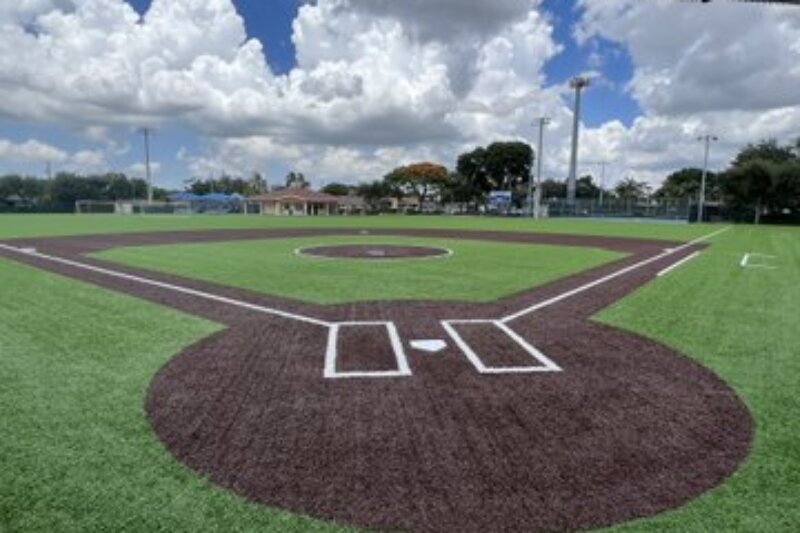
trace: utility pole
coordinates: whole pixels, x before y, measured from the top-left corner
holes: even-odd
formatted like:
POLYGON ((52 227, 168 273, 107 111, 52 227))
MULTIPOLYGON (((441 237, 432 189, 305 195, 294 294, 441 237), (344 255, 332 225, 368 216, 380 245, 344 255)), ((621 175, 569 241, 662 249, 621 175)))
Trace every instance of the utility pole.
POLYGON ((582 76, 578 76, 570 80, 570 88, 575 89, 575 102, 573 122, 572 145, 570 167, 567 188, 567 203, 571 206, 575 204, 578 160, 579 136, 581 108, 581 93, 583 89, 589 86, 591 82, 590 78, 582 76))
POLYGON ((541 218, 542 181, 543 156, 544 134, 545 127, 552 121, 547 117, 539 117, 536 121, 539 131, 536 167, 536 183, 535 194, 530 194, 533 190, 533 180, 529 180, 529 204, 531 207, 531 215, 537 219, 541 218))
POLYGON ((698 206, 698 223, 702 223, 704 221, 704 217, 706 190, 708 171, 710 148, 711 143, 719 140, 719 138, 713 135, 706 135, 698 137, 698 141, 704 141, 704 163, 701 184, 700 194, 698 206))
POLYGON ((601 208, 604 201, 605 186, 606 178, 606 168, 612 161, 602 160, 600 161, 591 162, 588 164, 600 166, 601 170, 600 186, 599 199, 599 204, 601 208))
POLYGON ((148 204, 152 204, 153 200, 153 195, 152 180, 150 158, 150 138, 152 134, 152 130, 148 127, 145 127, 140 130, 143 136, 145 155, 145 167, 147 187, 147 198, 148 204))

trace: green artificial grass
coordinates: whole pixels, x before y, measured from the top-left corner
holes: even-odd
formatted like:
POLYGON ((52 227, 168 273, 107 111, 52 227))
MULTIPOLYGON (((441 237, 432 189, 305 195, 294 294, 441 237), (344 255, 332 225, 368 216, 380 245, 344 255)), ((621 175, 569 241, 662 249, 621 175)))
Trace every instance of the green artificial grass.
POLYGON ((795 532, 800 527, 800 377, 800 228, 757 228, 739 227, 716 238, 710 250, 672 275, 654 282, 600 314, 598 320, 655 338, 689 355, 714 371, 734 388, 747 404, 755 418, 756 434, 751 454, 744 465, 728 482, 679 510, 617 528, 621 531, 795 532), (773 265, 775 269, 743 269, 738 264, 748 251, 777 256, 774 260, 760 259, 759 263, 773 265))
POLYGON ((339 527, 249 503, 226 491, 215 487, 175 461, 153 434, 144 415, 144 397, 153 374, 183 347, 214 332, 220 326, 128 297, 48 274, 0 259, 0 278, 4 287, 0 304, 0 400, 0 532, 171 531, 343 531, 339 527))
POLYGON ((715 228, 708 225, 695 225, 671 223, 646 223, 588 220, 553 219, 537 221, 524 218, 417 216, 388 215, 380 216, 324 217, 270 217, 237 215, 225 216, 200 215, 187 217, 175 216, 70 215, 0 215, 0 239, 6 239, 45 236, 108 233, 145 232, 177 230, 272 228, 308 228, 331 227, 354 228, 440 228, 462 230, 530 231, 553 233, 567 233, 687 241, 706 234, 715 228))
POLYGON ((348 236, 276 240, 246 241, 119 248, 96 254, 97 257, 129 265, 321 304, 344 303, 358 301, 407 300, 421 299, 432 300, 490 301, 623 257, 621 253, 591 248, 495 243, 483 241, 447 240, 391 237, 358 237, 348 236), (455 253, 450 257, 383 260, 335 259, 297 255, 294 250, 320 244, 387 244, 449 248, 455 253))
MULTIPOLYGON (((337 526, 252 504, 210 484, 176 462, 153 436, 142 411, 146 391, 153 374, 183 347, 218 329, 217 325, 135 299, 0 259, 0 527, 0 532, 81 531, 339 531, 337 526)), ((738 227, 714 239, 713 246, 699 258, 647 286, 600 314, 597 319, 656 338, 677 348, 713 370, 734 387, 752 411, 756 424, 756 436, 751 456, 727 483, 674 511, 611 528, 615 531, 748 532, 795 532, 800 521, 797 492, 800 485, 800 352, 800 320, 796 311, 800 297, 800 229, 738 227), (772 264, 778 269, 741 269, 737 264, 745 252, 759 252, 777 256, 772 264)), ((60 219, 49 228, 39 221, 25 231, 64 233, 60 219)), ((559 229, 580 227, 598 229, 584 222, 558 225, 559 229)), ((0 217, 0 234, 12 234, 3 223, 19 218, 0 217)), ((717 229, 701 225, 693 230, 698 235, 717 229)), ((635 226, 619 225, 631 234, 635 226)), ((653 229, 641 226, 642 237, 653 229)))

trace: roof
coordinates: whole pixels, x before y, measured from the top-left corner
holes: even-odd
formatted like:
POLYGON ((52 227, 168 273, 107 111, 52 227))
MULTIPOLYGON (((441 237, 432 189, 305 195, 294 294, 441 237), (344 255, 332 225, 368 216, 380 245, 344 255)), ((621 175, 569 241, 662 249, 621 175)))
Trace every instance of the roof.
POLYGON ((320 203, 335 204, 339 204, 339 198, 334 196, 308 189, 295 188, 291 188, 256 196, 251 198, 251 200, 261 202, 272 202, 290 200, 296 200, 320 203))

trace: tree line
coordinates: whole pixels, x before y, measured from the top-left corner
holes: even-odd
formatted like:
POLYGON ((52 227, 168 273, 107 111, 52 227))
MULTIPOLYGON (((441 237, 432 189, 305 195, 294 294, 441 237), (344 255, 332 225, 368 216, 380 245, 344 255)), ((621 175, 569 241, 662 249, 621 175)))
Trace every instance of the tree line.
MULTIPOLYGON (((421 162, 394 168, 380 180, 356 185, 333 183, 323 186, 323 192, 340 196, 351 194, 361 196, 372 211, 389 209, 391 200, 416 199, 416 209, 435 210, 444 204, 459 205, 464 212, 477 212, 493 190, 512 191, 512 204, 519 209, 526 205, 535 155, 529 144, 520 142, 496 142, 484 147, 478 147, 459 155, 452 170, 438 163, 421 162)), ((800 221, 800 138, 794 144, 782 145, 772 138, 745 147, 739 151, 727 169, 718 173, 708 172, 706 199, 720 217, 742 221, 800 221)), ((50 180, 12 174, 0 177, 0 211, 33 212, 72 212, 77 200, 111 201, 147 198, 147 186, 144 180, 116 173, 83 176, 72 173, 60 173, 50 180)), ((697 203, 700 193, 702 169, 686 168, 670 174, 655 192, 647 182, 627 177, 608 190, 603 190, 590 174, 577 179, 577 199, 613 198, 642 201, 674 199, 697 203)), ((185 190, 197 194, 221 193, 251 196, 265 193, 270 187, 261 174, 255 172, 249 179, 226 176, 215 179, 185 181, 185 190)), ((566 180, 547 179, 542 182, 542 199, 565 199, 567 194, 566 180)), ((309 187, 310 182, 302 173, 290 172, 283 183, 284 187, 309 187)), ((154 199, 165 200, 169 191, 154 187, 154 199)))
MULTIPOLYGON (((0 176, 0 211, 29 212, 74 212, 76 200, 111 201, 133 199, 145 200, 147 196, 147 184, 145 180, 136 178, 129 178, 123 173, 111 173, 83 176, 71 173, 59 173, 51 179, 44 179, 13 174, 0 176)), ((166 198, 168 191, 154 187, 154 198, 161 200, 166 198)))

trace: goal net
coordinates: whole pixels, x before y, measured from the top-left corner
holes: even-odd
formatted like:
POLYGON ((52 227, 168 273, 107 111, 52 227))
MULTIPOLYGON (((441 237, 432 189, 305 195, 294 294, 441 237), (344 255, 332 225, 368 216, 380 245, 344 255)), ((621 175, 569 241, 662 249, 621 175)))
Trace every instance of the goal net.
POLYGON ((188 202, 158 202, 136 201, 103 201, 81 200, 76 202, 75 207, 76 214, 106 214, 129 215, 169 215, 188 216, 193 213, 191 204, 188 202))

